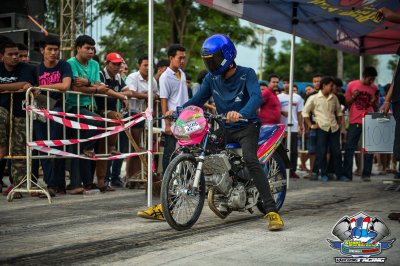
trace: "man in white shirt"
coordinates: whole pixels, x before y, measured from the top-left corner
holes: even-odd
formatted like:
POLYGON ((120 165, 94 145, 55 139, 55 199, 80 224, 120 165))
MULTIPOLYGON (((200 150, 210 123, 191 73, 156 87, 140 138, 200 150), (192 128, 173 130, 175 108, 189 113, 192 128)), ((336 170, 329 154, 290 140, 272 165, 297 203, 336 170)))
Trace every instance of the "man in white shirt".
MULTIPOLYGON (((161 76, 159 81, 160 87, 160 92, 161 106, 163 115, 170 110, 175 111, 177 107, 182 105, 188 101, 188 92, 185 75, 181 68, 184 66, 185 58, 185 48, 177 44, 169 46, 168 55, 171 64, 161 76)), ((171 122, 168 120, 164 120, 163 126, 165 135, 165 143, 163 159, 163 172, 165 172, 170 160, 170 158, 176 147, 176 140, 171 131, 171 122)))
MULTIPOLYGON (((298 178, 296 173, 298 153, 298 135, 302 135, 303 126, 303 122, 301 113, 303 109, 304 103, 303 99, 297 94, 293 93, 292 112, 292 121, 293 127, 292 125, 291 135, 290 160, 292 164, 292 168, 289 175, 293 178, 298 178)), ((283 79, 283 92, 277 96, 280 102, 281 108, 281 115, 280 120, 281 124, 286 124, 286 132, 288 129, 288 123, 289 101, 290 100, 289 93, 289 83, 287 79, 283 79)))
MULTIPOLYGON (((142 55, 138 60, 138 65, 139 71, 129 74, 126 80, 127 89, 130 93, 130 97, 135 98, 129 100, 129 107, 131 114, 139 113, 145 111, 146 106, 145 102, 148 98, 148 71, 149 63, 147 55, 142 55)), ((127 159, 126 174, 129 178, 141 170, 141 166, 139 158, 136 156, 127 159)), ((131 133, 136 143, 139 145, 141 141, 141 137, 143 133, 145 121, 142 121, 141 123, 134 125, 131 129, 131 133)), ((153 98, 155 101, 158 97, 158 88, 156 80, 153 78, 152 86, 153 92, 153 98)))

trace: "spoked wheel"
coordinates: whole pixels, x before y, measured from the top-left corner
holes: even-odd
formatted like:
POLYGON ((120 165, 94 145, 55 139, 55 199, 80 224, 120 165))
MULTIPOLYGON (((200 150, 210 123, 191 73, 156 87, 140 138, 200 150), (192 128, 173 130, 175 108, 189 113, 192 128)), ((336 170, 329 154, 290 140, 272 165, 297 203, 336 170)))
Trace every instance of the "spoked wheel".
POLYGON ((161 202, 164 216, 169 225, 176 230, 185 230, 191 228, 197 221, 201 213, 204 204, 205 196, 205 180, 203 175, 200 176, 199 185, 198 189, 194 189, 193 186, 197 164, 196 160, 192 155, 186 154, 181 154, 174 158, 170 163, 167 168, 163 179, 161 193, 161 202))
MULTIPOLYGON (((263 166, 263 168, 267 176, 271 190, 271 193, 276 203, 276 209, 279 210, 282 206, 285 199, 287 186, 286 179, 286 171, 284 163, 282 159, 278 153, 274 153, 268 163, 263 166)), ((257 206, 261 213, 267 214, 264 208, 262 202, 260 197, 257 206)))

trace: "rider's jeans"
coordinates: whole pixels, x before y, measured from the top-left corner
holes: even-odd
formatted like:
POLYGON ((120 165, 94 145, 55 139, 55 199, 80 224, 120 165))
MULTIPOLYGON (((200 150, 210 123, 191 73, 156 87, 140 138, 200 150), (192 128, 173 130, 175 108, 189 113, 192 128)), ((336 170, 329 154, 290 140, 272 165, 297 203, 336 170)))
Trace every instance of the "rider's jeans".
POLYGON ((236 129, 225 129, 225 136, 227 142, 237 142, 241 145, 243 154, 243 158, 249 171, 250 175, 253 179, 256 187, 258 190, 263 201, 264 208, 267 212, 277 212, 276 208, 276 204, 271 194, 269 183, 265 174, 261 166, 257 157, 258 142, 260 129, 260 124, 250 124, 247 126, 242 128, 236 129))

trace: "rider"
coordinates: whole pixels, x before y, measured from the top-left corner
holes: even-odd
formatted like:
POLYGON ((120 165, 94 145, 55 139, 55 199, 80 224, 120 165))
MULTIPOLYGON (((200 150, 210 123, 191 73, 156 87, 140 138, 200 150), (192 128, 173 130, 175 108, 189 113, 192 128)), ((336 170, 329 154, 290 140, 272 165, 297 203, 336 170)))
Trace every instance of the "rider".
MULTIPOLYGON (((258 109, 262 103, 262 99, 257 78, 254 69, 237 66, 234 60, 237 54, 236 49, 233 43, 226 35, 220 34, 215 34, 204 41, 202 48, 201 53, 204 64, 209 72, 203 81, 199 90, 194 97, 184 104, 184 107, 191 105, 202 106, 212 96, 214 99, 218 113, 226 113, 225 134, 227 142, 239 142, 242 148, 243 154, 243 158, 263 201, 264 207, 267 212, 265 216, 268 222, 268 230, 281 230, 284 225, 282 220, 276 209, 274 200, 271 194, 268 180, 258 160, 257 155, 258 142, 260 127, 260 120, 257 114, 258 109), (249 122, 238 122, 241 117, 247 119, 249 122)), ((153 209, 159 210, 160 206, 156 205, 153 209)))

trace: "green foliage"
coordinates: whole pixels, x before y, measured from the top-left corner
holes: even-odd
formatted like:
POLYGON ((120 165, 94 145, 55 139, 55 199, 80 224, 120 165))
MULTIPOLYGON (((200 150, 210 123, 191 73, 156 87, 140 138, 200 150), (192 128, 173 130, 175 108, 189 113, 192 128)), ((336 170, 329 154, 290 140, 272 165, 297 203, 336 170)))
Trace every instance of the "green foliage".
POLYGON ((59 0, 48 0, 46 1, 47 5, 47 12, 44 13, 40 15, 40 20, 44 21, 43 25, 45 29, 49 32, 60 35, 59 34, 60 28, 59 23, 60 25, 60 16, 61 10, 60 6, 61 4, 59 0))
MULTIPOLYGON (((238 19, 218 12, 209 8, 199 5, 190 0, 160 0, 154 2, 154 56, 156 60, 163 59, 167 59, 166 52, 166 48, 173 43, 181 43, 186 49, 187 60, 185 68, 194 78, 204 66, 200 57, 200 50, 202 42, 209 36, 215 33, 223 33, 229 35, 236 44, 242 44, 254 47, 256 43, 254 31, 249 27, 241 26, 238 19)), ((140 55, 148 53, 148 0, 133 0, 129 1, 117 0, 102 0, 98 2, 97 8, 102 16, 111 15, 112 19, 107 28, 111 35, 101 37, 100 44, 105 48, 101 52, 102 56, 111 51, 117 51, 121 53, 131 69, 136 67, 136 60, 140 55)))
MULTIPOLYGON (((311 81, 313 75, 318 73, 324 75, 336 76, 337 70, 337 51, 334 49, 319 45, 302 39, 300 43, 296 44, 295 71, 294 69, 295 81, 311 81)), ((265 66, 263 74, 264 77, 268 77, 269 74, 274 73, 282 77, 289 77, 290 65, 290 41, 282 41, 282 49, 277 56, 269 46, 265 49, 266 57, 265 66)), ((350 81, 359 78, 359 58, 360 57, 348 54, 344 54, 344 81, 350 81)), ((365 66, 373 66, 377 63, 374 56, 365 56, 365 66)))
POLYGON ((397 65, 399 61, 399 56, 395 55, 393 55, 391 61, 390 59, 388 63, 388 67, 394 74, 394 72, 396 69, 397 65))
MULTIPOLYGON (((46 30, 51 33, 59 35, 60 33, 60 27, 61 5, 61 0, 46 0, 47 10, 45 13, 39 15, 39 21, 43 21, 43 25, 46 30)), ((86 12, 87 16, 83 16, 82 0, 73 0, 76 8, 75 12, 75 23, 77 24, 81 23, 83 18, 85 17, 86 21, 85 24, 87 29, 91 22, 88 16, 90 7, 94 0, 86 0, 86 12)), ((70 11, 66 10, 67 14, 70 11)))

